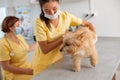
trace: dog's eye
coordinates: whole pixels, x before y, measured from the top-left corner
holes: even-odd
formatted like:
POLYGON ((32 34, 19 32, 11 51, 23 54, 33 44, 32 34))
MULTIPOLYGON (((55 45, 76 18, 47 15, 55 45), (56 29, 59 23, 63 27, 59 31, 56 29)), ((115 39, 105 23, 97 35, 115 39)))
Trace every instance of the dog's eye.
POLYGON ((69 46, 71 45, 67 43, 64 45, 69 46))

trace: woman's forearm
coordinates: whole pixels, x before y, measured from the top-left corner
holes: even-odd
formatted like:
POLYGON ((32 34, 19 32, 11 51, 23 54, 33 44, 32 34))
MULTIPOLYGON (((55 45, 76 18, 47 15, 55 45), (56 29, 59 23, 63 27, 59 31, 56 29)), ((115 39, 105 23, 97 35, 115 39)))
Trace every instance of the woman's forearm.
POLYGON ((4 61, 2 62, 1 62, 3 69, 4 69, 13 73, 18 74, 27 74, 32 75, 33 74, 32 70, 33 71, 32 69, 28 69, 28 68, 25 69, 17 67, 13 65, 9 64, 9 61, 4 61))
POLYGON ((18 74, 25 74, 25 70, 24 69, 15 67, 15 66, 8 65, 4 67, 4 69, 13 73, 18 74))
POLYGON ((57 40, 52 42, 48 42, 45 44, 39 43, 40 46, 43 52, 44 54, 45 52, 45 54, 49 52, 57 47, 62 44, 63 38, 62 37, 58 39, 57 40), (42 44, 42 45, 41 46, 41 44, 42 44))

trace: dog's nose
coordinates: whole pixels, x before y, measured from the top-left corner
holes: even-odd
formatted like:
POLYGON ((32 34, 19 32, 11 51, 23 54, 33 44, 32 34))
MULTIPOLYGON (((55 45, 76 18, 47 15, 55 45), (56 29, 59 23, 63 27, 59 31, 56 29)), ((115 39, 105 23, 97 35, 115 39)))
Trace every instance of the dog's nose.
POLYGON ((60 51, 61 52, 64 50, 61 48, 60 51))

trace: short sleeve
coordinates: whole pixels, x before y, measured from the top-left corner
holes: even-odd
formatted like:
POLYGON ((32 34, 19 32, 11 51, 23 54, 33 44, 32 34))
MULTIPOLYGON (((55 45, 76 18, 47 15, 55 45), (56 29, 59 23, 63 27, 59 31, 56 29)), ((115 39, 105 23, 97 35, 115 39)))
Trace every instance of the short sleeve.
POLYGON ((10 50, 8 46, 2 43, 0 43, 0 61, 6 61, 11 59, 9 53, 10 55, 10 50))
POLYGON ((78 18, 67 12, 66 12, 71 21, 70 26, 78 26, 82 24, 82 19, 78 18))
POLYGON ((44 26, 42 21, 39 20, 41 19, 36 19, 34 31, 35 31, 36 40, 39 41, 43 41, 47 40, 47 38, 46 31, 44 27, 45 27, 45 24, 44 26))

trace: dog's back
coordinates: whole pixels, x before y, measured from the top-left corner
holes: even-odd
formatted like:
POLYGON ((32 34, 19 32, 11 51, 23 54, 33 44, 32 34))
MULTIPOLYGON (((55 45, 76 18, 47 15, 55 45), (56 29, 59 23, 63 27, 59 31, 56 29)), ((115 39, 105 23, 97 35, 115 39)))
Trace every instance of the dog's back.
POLYGON ((82 27, 78 29, 74 32, 74 35, 78 38, 76 39, 80 40, 80 44, 79 42, 80 46, 79 49, 83 52, 81 53, 82 55, 84 50, 85 54, 84 57, 87 57, 94 53, 95 53, 95 46, 94 41, 96 38, 96 34, 89 29, 90 28, 84 27, 82 27))

